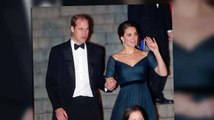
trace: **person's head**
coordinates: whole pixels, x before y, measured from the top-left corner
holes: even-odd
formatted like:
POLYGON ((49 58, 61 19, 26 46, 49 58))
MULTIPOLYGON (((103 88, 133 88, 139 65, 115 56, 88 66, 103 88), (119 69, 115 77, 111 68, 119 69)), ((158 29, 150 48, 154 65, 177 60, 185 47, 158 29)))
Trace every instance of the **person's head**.
POLYGON ((123 120, 149 120, 147 118, 147 114, 146 113, 142 107, 138 105, 134 105, 136 106, 132 106, 128 108, 127 108, 123 116, 123 120))
POLYGON ((124 46, 128 46, 135 47, 138 43, 139 38, 138 31, 138 27, 136 23, 131 21, 126 21, 122 23, 121 23, 118 28, 118 34, 119 38, 122 42, 124 46))
POLYGON ((74 15, 71 19, 71 27, 72 39, 78 44, 80 44, 86 42, 86 39, 87 41, 92 31, 92 24, 93 26, 92 22, 93 23, 92 19, 89 15, 83 14, 76 14, 78 15, 74 15))

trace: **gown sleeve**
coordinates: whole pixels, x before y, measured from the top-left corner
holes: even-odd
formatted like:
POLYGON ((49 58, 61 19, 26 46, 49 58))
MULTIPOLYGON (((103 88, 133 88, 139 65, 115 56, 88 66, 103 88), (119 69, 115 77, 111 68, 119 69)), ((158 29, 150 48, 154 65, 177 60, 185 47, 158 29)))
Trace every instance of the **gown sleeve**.
POLYGON ((110 56, 107 63, 107 67, 105 76, 106 78, 110 77, 114 77, 115 75, 115 61, 113 57, 111 56, 110 56))
POLYGON ((150 51, 148 53, 147 59, 148 57, 149 65, 152 69, 155 69, 156 65, 157 67, 157 62, 155 57, 153 53, 150 51))

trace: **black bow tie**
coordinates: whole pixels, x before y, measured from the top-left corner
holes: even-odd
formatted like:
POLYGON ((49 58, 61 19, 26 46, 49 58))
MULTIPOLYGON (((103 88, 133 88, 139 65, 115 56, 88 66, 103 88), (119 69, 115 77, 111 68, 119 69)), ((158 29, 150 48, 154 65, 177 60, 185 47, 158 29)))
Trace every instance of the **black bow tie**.
POLYGON ((75 44, 74 45, 74 49, 77 50, 80 46, 83 50, 85 46, 84 47, 84 43, 79 45, 75 44))

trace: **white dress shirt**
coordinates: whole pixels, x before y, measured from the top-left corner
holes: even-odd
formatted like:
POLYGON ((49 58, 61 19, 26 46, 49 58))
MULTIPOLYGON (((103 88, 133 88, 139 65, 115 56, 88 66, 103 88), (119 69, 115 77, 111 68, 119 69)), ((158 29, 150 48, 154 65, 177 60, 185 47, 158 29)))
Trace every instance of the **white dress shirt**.
POLYGON ((88 64, 87 51, 87 47, 85 43, 85 49, 79 48, 76 50, 74 48, 74 44, 75 44, 73 40, 71 38, 71 43, 74 63, 75 71, 75 89, 73 95, 73 97, 84 96, 93 97, 92 91, 91 89, 89 77, 88 64))

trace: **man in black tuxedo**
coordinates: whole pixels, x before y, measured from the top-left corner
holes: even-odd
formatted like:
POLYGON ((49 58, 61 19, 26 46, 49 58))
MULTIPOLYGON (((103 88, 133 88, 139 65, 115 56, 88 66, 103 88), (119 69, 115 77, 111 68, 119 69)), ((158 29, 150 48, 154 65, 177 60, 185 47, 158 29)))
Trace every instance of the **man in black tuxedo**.
POLYGON ((104 69, 104 65, 105 52, 103 47, 87 42, 85 41, 89 38, 92 27, 92 21, 91 17, 85 14, 76 14, 71 19, 71 30, 72 36, 70 40, 66 42, 56 46, 52 48, 50 54, 46 79, 46 86, 48 94, 52 104, 53 110, 53 119, 64 120, 86 120, 84 119, 93 120, 102 120, 102 110, 101 104, 98 88, 102 90, 106 89, 111 90, 115 87, 116 83, 107 83, 109 80, 105 84, 105 80, 103 75, 104 69))
MULTIPOLYGON (((169 50, 169 45, 168 32, 173 29, 172 28, 172 22, 171 17, 170 8, 169 4, 150 4, 148 5, 129 5, 128 8, 128 19, 134 21, 138 23, 140 27, 140 34, 141 38, 145 38, 147 36, 153 37, 156 39, 159 46, 160 52, 163 57, 165 63, 166 63, 169 72, 170 59, 169 50)), ((163 94, 163 90, 165 86, 167 78, 168 77, 161 77, 154 73, 156 72, 151 71, 151 77, 149 83, 149 87, 150 85, 152 95, 155 102, 158 102, 162 104, 169 103, 173 103, 173 100, 169 100, 165 98, 163 94)))

